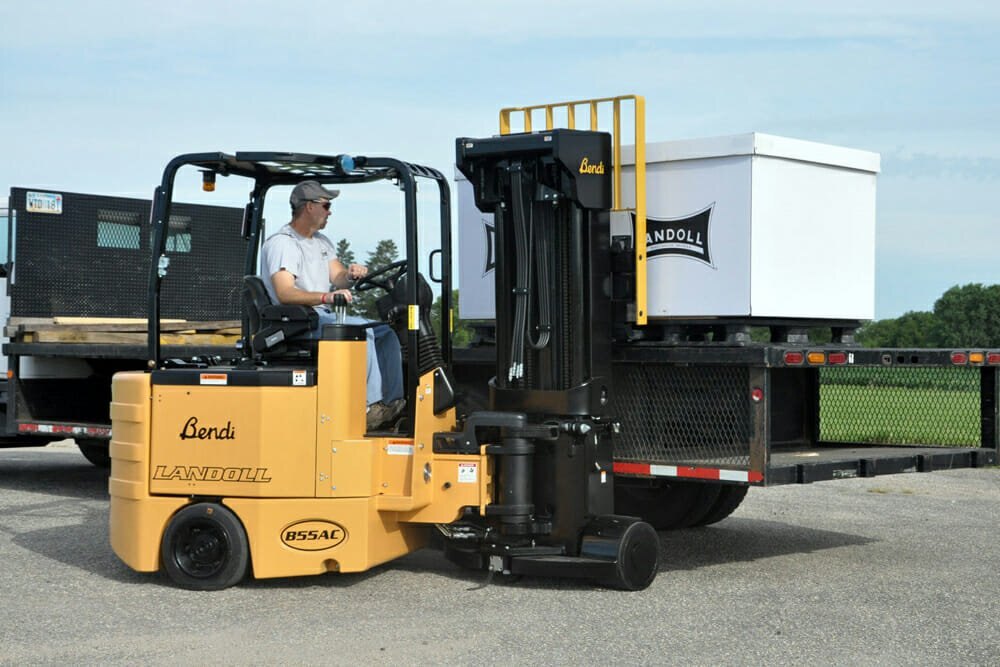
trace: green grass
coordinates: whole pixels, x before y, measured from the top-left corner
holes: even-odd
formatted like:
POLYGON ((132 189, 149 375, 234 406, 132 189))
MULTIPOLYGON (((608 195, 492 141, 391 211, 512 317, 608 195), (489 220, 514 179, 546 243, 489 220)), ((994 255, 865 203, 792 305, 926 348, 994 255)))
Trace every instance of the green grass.
MULTIPOLYGON (((848 379, 855 382, 835 382, 846 378, 823 377, 820 392, 821 440, 832 441, 889 444, 934 444, 964 446, 978 446, 981 440, 980 427, 980 406, 978 375, 970 372, 959 378, 955 373, 941 373, 934 379, 923 369, 898 369, 908 371, 912 370, 924 372, 897 374, 898 384, 889 382, 884 369, 847 369, 854 371, 880 371, 880 376, 870 375, 867 383, 861 381, 867 373, 859 373, 848 379), (975 382, 969 383, 968 376, 975 382)), ((948 371, 957 369, 937 369, 948 371)))

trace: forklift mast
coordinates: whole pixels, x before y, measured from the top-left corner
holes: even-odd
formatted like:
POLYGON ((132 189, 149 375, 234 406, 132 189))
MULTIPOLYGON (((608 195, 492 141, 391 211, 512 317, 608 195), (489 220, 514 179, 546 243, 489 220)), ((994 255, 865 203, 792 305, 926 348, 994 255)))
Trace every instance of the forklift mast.
MULTIPOLYGON (((542 132, 457 140, 457 166, 472 184, 478 208, 495 214, 496 254, 497 352, 496 375, 490 382, 490 409, 495 414, 524 415, 523 423, 503 429, 501 443, 486 450, 497 457, 498 502, 486 508, 487 516, 499 516, 499 534, 518 549, 517 539, 558 548, 563 555, 584 557, 573 566, 560 565, 563 574, 572 567, 584 567, 588 556, 604 547, 604 536, 616 533, 615 544, 632 541, 621 537, 629 524, 617 522, 613 515, 612 424, 610 405, 611 302, 608 252, 609 212, 612 202, 611 137, 603 132, 556 129, 542 132)), ((521 572, 543 573, 551 562, 547 555, 525 553, 511 565, 521 572)), ((642 569, 655 562, 655 548, 642 569)))
POLYGON ((478 140, 458 139, 459 168, 473 184, 477 207, 494 213, 496 241, 497 364, 495 380, 491 384, 491 409, 555 415, 604 416, 609 399, 610 297, 605 286, 608 271, 608 210, 611 206, 610 137, 604 133, 560 129, 534 134, 510 135, 478 140))

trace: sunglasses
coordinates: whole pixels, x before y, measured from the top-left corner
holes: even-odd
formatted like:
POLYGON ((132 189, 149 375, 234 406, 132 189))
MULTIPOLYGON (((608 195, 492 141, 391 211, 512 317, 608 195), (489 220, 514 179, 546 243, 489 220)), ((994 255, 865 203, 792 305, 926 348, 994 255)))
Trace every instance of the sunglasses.
POLYGON ((325 210, 330 210, 331 208, 331 201, 311 200, 314 203, 320 204, 325 210))

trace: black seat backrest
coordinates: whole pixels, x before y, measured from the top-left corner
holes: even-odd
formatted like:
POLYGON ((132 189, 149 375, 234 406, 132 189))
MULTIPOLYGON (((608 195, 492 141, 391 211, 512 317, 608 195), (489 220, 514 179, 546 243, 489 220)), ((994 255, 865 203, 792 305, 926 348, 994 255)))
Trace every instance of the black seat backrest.
POLYGON ((252 334, 258 331, 261 325, 261 312, 272 303, 261 278, 254 275, 248 275, 244 277, 244 284, 242 292, 242 298, 249 322, 249 329, 252 334))
POLYGON ((316 344, 314 339, 309 338, 309 334, 318 324, 318 314, 313 308, 302 305, 273 304, 261 278, 255 275, 246 275, 243 280, 242 299, 248 317, 250 345, 254 355, 274 357, 279 356, 292 356, 296 357, 309 356, 315 352, 316 344))

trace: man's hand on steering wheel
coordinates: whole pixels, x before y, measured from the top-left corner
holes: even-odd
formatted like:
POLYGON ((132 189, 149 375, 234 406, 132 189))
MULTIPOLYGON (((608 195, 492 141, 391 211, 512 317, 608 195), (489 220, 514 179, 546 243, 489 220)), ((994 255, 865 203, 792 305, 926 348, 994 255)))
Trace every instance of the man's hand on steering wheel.
POLYGON ((369 272, 357 279, 352 288, 359 292, 368 291, 375 288, 380 288, 388 292, 392 290, 397 280, 405 274, 407 270, 408 260, 404 259, 392 263, 382 268, 372 272, 369 272))

